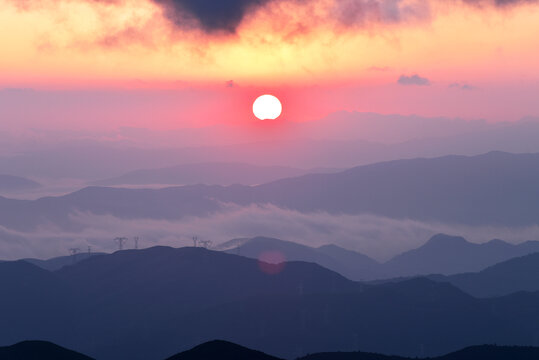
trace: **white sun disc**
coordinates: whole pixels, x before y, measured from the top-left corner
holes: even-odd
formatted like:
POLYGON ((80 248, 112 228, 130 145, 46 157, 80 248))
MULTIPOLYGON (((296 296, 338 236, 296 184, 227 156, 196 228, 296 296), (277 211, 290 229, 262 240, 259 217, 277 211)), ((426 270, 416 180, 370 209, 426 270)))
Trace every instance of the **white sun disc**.
POLYGON ((282 111, 282 105, 278 98, 272 95, 262 95, 257 98, 253 104, 253 112, 256 117, 261 120, 272 120, 276 119, 281 115, 282 111))

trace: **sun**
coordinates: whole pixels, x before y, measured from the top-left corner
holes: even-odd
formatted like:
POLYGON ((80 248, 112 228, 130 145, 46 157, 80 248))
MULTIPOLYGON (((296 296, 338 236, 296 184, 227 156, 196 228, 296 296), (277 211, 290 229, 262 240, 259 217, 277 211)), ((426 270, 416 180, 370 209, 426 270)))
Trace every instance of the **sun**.
POLYGON ((253 104, 253 113, 258 119, 263 120, 275 120, 281 115, 282 111, 282 105, 278 98, 272 95, 266 95, 268 94, 257 97, 253 104))

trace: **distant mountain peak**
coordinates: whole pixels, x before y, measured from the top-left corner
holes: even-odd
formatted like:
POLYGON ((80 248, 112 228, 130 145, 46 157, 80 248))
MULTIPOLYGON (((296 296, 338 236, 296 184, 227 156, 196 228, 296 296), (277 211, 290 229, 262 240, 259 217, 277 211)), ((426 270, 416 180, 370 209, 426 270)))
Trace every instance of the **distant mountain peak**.
POLYGON ((469 242, 464 238, 460 236, 454 236, 440 233, 435 235, 430 238, 424 246, 448 246, 463 245, 472 244, 469 242))
POLYGON ((512 245, 507 242, 500 239, 493 239, 489 241, 484 244, 495 245, 512 245))
POLYGON ((472 243, 462 237, 443 234, 437 234, 429 239, 424 245, 396 256, 385 264, 388 273, 399 276, 410 276, 422 274, 442 274, 446 275, 469 272, 477 272, 499 262, 518 256, 537 251, 539 247, 539 243, 531 243, 520 245, 513 245, 499 240, 495 240, 482 244, 472 243))
POLYGON ((0 174, 0 191, 10 192, 13 191, 31 190, 36 189, 42 187, 42 185, 34 181, 27 178, 17 176, 0 174))

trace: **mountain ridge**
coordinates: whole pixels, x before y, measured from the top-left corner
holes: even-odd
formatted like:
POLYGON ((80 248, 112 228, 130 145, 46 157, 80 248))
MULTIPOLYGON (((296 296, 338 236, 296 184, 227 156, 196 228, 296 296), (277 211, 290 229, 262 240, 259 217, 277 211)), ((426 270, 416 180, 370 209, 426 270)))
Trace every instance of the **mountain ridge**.
POLYGON ((273 204, 277 207, 304 213, 321 212, 335 215, 342 214, 356 215, 368 214, 395 219, 408 219, 420 221, 479 226, 521 226, 535 224, 539 221, 535 215, 539 210, 539 192, 535 185, 539 178, 539 154, 514 154, 494 152, 473 157, 457 156, 393 161, 362 166, 334 174, 314 174, 280 180, 255 186, 214 186, 194 185, 151 190, 96 187, 88 187, 64 196, 42 198, 32 201, 0 199, 0 225, 17 230, 34 230, 45 221, 64 229, 79 230, 81 226, 70 219, 72 212, 90 213, 97 215, 109 215, 122 219, 178 220, 190 216, 207 216, 225 211, 224 203, 244 206, 273 204))
POLYGON ((35 181, 24 177, 16 176, 12 175, 0 174, 0 192, 6 193, 36 189, 42 187, 42 185, 35 181))
MULTIPOLYGON (((223 251, 257 259, 266 253, 277 253, 277 258, 314 262, 339 273, 352 280, 376 280, 415 276, 424 276, 434 274, 453 275, 484 270, 488 267, 511 259, 539 251, 539 241, 528 241, 518 244, 511 244, 498 239, 479 244, 470 242, 462 237, 443 234, 438 234, 433 236, 425 243, 417 248, 402 253, 385 262, 380 263, 361 253, 342 248, 334 244, 326 245, 317 248, 279 239, 264 237, 256 237, 248 239, 233 239, 234 246, 223 251)), ((225 242, 223 246, 225 247, 231 242, 225 242)))
POLYGON ((458 274, 449 276, 441 276, 435 275, 429 277, 438 281, 446 281, 474 296, 483 298, 490 297, 505 296, 516 292, 523 291, 532 292, 539 291, 539 252, 526 255, 510 259, 506 261, 495 264, 479 272, 458 274))
POLYGON ((254 185, 274 181, 282 178, 293 177, 318 172, 339 172, 335 169, 304 169, 282 166, 263 166, 237 162, 206 162, 200 163, 185 164, 162 168, 134 170, 117 177, 92 182, 91 185, 98 186, 139 185, 166 184, 188 185, 193 184, 219 185, 226 186, 235 184, 254 185))
POLYGON ((518 293, 500 298, 477 299, 451 284, 420 278, 376 284, 357 283, 313 263, 289 262, 272 266, 254 259, 200 248, 181 248, 156 247, 142 250, 122 250, 109 255, 95 256, 53 272, 48 271, 26 262, 0 263, 0 287, 4 290, 0 302, 0 316, 13 326, 0 328, 0 343, 13 343, 29 338, 44 339, 67 346, 101 360, 162 358, 213 339, 235 342, 285 359, 322 351, 352 351, 360 348, 366 352, 392 353, 404 356, 419 356, 423 350, 427 356, 437 356, 473 344, 488 343, 532 345, 539 312, 539 293, 518 293))

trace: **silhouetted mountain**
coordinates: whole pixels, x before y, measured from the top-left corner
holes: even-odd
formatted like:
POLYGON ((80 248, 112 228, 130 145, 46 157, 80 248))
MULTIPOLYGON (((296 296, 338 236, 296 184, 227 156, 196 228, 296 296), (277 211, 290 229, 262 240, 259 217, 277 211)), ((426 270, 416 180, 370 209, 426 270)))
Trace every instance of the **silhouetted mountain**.
POLYGON ((195 186, 176 187, 157 190, 143 189, 128 189, 89 187, 64 196, 56 197, 47 197, 32 201, 7 199, 0 197, 0 219, 1 225, 19 230, 32 230, 45 221, 56 225, 64 229, 75 230, 81 230, 84 226, 72 221, 70 215, 75 211, 79 211, 103 215, 107 214, 122 218, 140 219, 144 218, 159 219, 175 219, 190 215, 203 216, 222 210, 222 205, 213 198, 208 197, 208 193, 222 188, 215 186, 193 185, 195 186))
POLYGON ((465 360, 469 359, 480 360, 504 360, 508 359, 515 360, 530 360, 539 358, 539 348, 535 347, 517 347, 499 346, 486 345, 482 346, 474 346, 440 357, 439 360, 465 360))
POLYGON ((277 358, 258 351, 249 349, 230 342, 215 340, 199 345, 192 349, 173 356, 166 360, 280 360, 277 358))
POLYGON ((236 239, 221 245, 230 249, 226 252, 258 259, 264 254, 268 254, 282 260, 291 260, 312 262, 339 273, 352 280, 369 280, 435 274, 448 275, 479 271, 502 261, 539 251, 539 241, 530 241, 516 245, 510 244, 500 240, 494 240, 481 244, 470 243, 461 237, 439 234, 432 237, 427 243, 420 247, 397 256, 385 263, 380 263, 362 254, 333 245, 326 245, 318 248, 314 248, 283 240, 261 237, 249 239, 236 239), (282 255, 281 259, 275 252, 282 255))
POLYGON ((437 276, 433 276, 430 278, 440 281, 447 281, 466 292, 478 297, 489 297, 506 295, 520 291, 539 291, 539 253, 533 254, 513 259, 497 264, 477 273, 473 273, 459 274, 445 277, 437 276))
POLYGON ((530 241, 516 245, 510 244, 500 240, 494 240, 481 244, 470 243, 461 237, 439 234, 434 236, 424 245, 416 249, 408 251, 395 257, 383 265, 386 274, 392 276, 410 276, 422 274, 443 274, 447 275, 468 272, 477 272, 497 263, 513 258, 539 251, 539 241, 530 241))
POLYGON ((11 326, 0 328, 0 343, 14 343, 28 338, 50 340, 102 360, 163 358, 213 339, 223 339, 284 358, 289 358, 322 351, 354 351, 358 349, 368 352, 398 354, 405 356, 439 355, 475 344, 492 343, 518 345, 534 345, 539 339, 539 293, 517 293, 506 297, 490 299, 476 299, 451 285, 422 278, 376 285, 365 285, 348 280, 338 274, 311 263, 295 262, 273 265, 244 257, 197 248, 173 248, 158 247, 142 250, 129 250, 93 257, 51 273, 24 261, 0 263, 0 318, 11 326))
POLYGON ((21 177, 9 175, 0 175, 0 192, 7 193, 17 191, 29 190, 36 189, 42 186, 38 183, 29 179, 21 177))
MULTIPOLYGON (((369 213, 395 218, 475 225, 520 225, 535 224, 539 221, 535 214, 539 211, 539 191, 536 185, 539 181, 539 154, 513 154, 494 152, 474 157, 455 156, 427 159, 399 160, 358 167, 336 174, 319 174, 281 180, 253 188, 252 202, 271 203, 287 208, 303 211, 327 211, 331 213, 346 213, 350 214, 369 213)), ((230 196, 226 200, 233 201, 234 197, 230 196)))
POLYGON ((224 339, 282 357, 288 358, 304 354, 325 351, 352 351, 358 348, 368 352, 398 354, 409 356, 427 355, 439 355, 476 343, 494 342, 504 344, 533 344, 536 314, 529 316, 539 308, 537 295, 525 301, 519 297, 506 301, 505 310, 493 300, 477 300, 451 286, 445 286, 421 278, 408 281, 363 288, 363 292, 342 294, 336 293, 315 294, 307 296, 271 296, 251 299, 238 303, 224 304, 187 318, 185 323, 192 332, 200 331, 211 338, 227 334, 224 339), (529 309, 522 317, 518 315, 518 309, 524 302, 529 309), (230 329, 241 329, 241 335, 236 331, 230 334, 230 329), (492 312, 499 307, 500 314, 492 312))
MULTIPOLYGON (((514 347, 487 345, 481 346, 474 346, 442 356, 428 359, 432 360, 533 360, 539 358, 539 348, 535 347, 514 347)), ((356 352, 344 353, 342 352, 338 353, 321 353, 309 355, 296 360, 410 360, 412 359, 396 356, 389 356, 370 353, 356 352)))
MULTIPOLYGON (((358 352, 328 352, 324 353, 319 353, 308 355, 304 357, 299 358, 296 360, 411 360, 408 358, 397 356, 391 356, 379 354, 372 353, 358 352)), ((421 358, 414 358, 414 360, 417 360, 421 358)))
MULTIPOLYGON (((39 339, 48 340, 57 339, 59 334, 73 329, 73 312, 75 295, 72 288, 55 274, 24 261, 0 262, 0 288, 2 292, 0 299, 0 316, 3 324, 9 324, 9 326, 0 326, 0 344, 10 344, 29 339, 39 339)), ((61 340, 56 343, 63 343, 61 340)))
POLYGON ((259 166, 241 163, 198 163, 196 164, 188 164, 165 168, 155 169, 146 169, 129 172, 121 176, 109 179, 94 182, 93 185, 103 186, 120 185, 149 185, 154 184, 185 185, 196 184, 219 185, 230 185, 234 184, 253 185, 270 182, 283 178, 299 176, 314 172, 337 172, 337 170, 323 169, 317 169, 312 171, 289 167, 275 166, 259 166))
POLYGON ((39 259, 28 258, 23 260, 27 262, 31 263, 43 269, 51 271, 55 271, 60 269, 65 266, 74 264, 78 262, 86 259, 92 256, 103 255, 104 253, 95 252, 91 253, 82 252, 74 255, 57 257, 45 260, 39 259))
POLYGON ((112 339, 124 349, 133 347, 126 355, 136 358, 163 357, 178 349, 178 344, 183 344, 184 348, 200 343, 200 339, 211 340, 205 334, 206 330, 198 325, 187 326, 185 317, 202 312, 221 303, 236 303, 254 297, 278 296, 302 292, 306 294, 324 292, 329 290, 341 292, 356 291, 360 286, 315 264, 303 263, 287 263, 284 267, 260 264, 255 260, 198 248, 186 248, 176 249, 158 247, 137 251, 133 250, 118 252, 111 255, 96 256, 69 267, 65 267, 55 273, 80 292, 82 299, 99 299, 99 309, 96 314, 95 305, 84 300, 80 307, 80 312, 89 311, 93 314, 91 321, 85 320, 85 335, 93 338, 105 328, 111 333, 122 334, 121 338, 114 336, 100 336, 91 348, 79 347, 85 344, 79 339, 77 349, 99 358, 113 358, 112 354, 121 355, 120 350, 110 349, 112 339))
POLYGON ((355 214, 368 213, 394 218, 478 225, 514 226, 536 224, 538 220, 535 215, 539 210, 539 191, 536 185, 539 181, 539 154, 510 154, 497 152, 473 157, 453 156, 431 159, 402 160, 363 166, 335 174, 317 174, 281 180, 253 187, 236 185, 227 187, 198 185, 153 190, 119 189, 90 187, 65 196, 44 198, 33 201, 21 201, 0 198, 0 225, 21 230, 35 229, 41 223, 48 222, 64 228, 76 229, 78 225, 68 215, 76 211, 134 219, 146 218, 155 219, 176 219, 187 216, 202 216, 223 210, 223 203, 232 203, 240 205, 269 204, 305 212, 322 211, 341 214, 355 214))
MULTIPOLYGON (((382 264, 365 255, 358 252, 346 249, 333 244, 329 245, 325 245, 317 248, 318 251, 332 257, 336 261, 340 264, 341 268, 344 267, 342 274, 353 280, 364 280, 382 277, 385 272, 382 264)), ((336 268, 335 271, 339 271, 336 268)))
POLYGON ((328 269, 335 271, 348 278, 353 280, 370 279, 377 278, 380 274, 380 264, 367 256, 359 253, 341 248, 335 245, 329 245, 318 248, 314 248, 292 242, 272 238, 260 237, 256 237, 242 242, 239 246, 233 247, 226 252, 241 255, 256 259, 262 258, 270 262, 272 257, 279 261, 302 261, 316 263, 328 269))
MULTIPOLYGON (((193 348, 170 357, 165 360, 283 360, 276 357, 229 342, 218 340, 213 340, 197 346, 193 348)), ((24 341, 13 345, 0 348, 0 359, 5 360, 92 360, 92 358, 49 342, 41 341, 24 341)), ((502 346, 490 345, 483 345, 481 346, 473 346, 442 356, 431 358, 415 358, 413 359, 436 360, 534 360, 539 358, 539 348, 535 347, 502 346)), ((411 358, 362 352, 324 352, 307 355, 296 360, 411 360, 411 358)))
POLYGON ((50 342, 38 341, 24 341, 11 346, 4 347, 0 347, 0 359, 5 360, 92 360, 91 358, 81 354, 61 347, 50 342))

